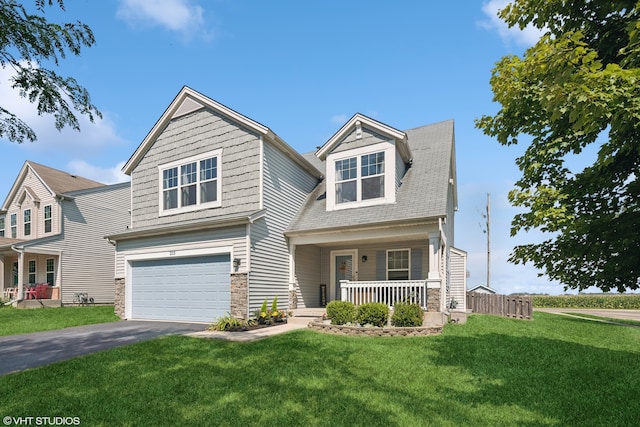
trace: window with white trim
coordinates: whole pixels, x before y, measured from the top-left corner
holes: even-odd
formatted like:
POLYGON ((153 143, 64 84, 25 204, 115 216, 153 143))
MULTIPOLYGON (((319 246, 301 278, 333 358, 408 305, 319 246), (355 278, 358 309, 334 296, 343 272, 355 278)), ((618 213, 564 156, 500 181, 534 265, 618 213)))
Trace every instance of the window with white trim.
POLYGON ((49 258, 47 259, 46 260, 46 282, 51 286, 55 285, 55 259, 53 258, 49 258))
POLYGON ((160 214, 167 214, 219 206, 221 205, 221 191, 220 178, 221 150, 208 153, 165 165, 159 166, 161 187, 160 214))
POLYGON ((5 235, 5 219, 4 217, 0 217, 0 237, 4 237, 5 235))
POLYGON ((23 212, 23 222, 24 236, 30 236, 31 234, 31 209, 25 209, 23 212))
POLYGON ((384 198, 385 194, 385 152, 378 152, 335 161, 335 192, 336 190, 335 203, 337 204, 367 200, 379 198, 384 198))
POLYGON ((29 260, 28 263, 28 283, 31 284, 35 284, 37 279, 36 270, 36 261, 34 260, 29 260))
POLYGON ((16 213, 12 213, 10 216, 11 237, 12 238, 17 238, 17 215, 16 213))
POLYGON ((396 203, 396 176, 395 172, 397 155, 395 146, 387 141, 379 143, 331 153, 326 158, 327 171, 326 180, 326 210, 336 210, 354 208, 383 204, 396 203))
POLYGON ((47 205, 45 206, 44 207, 44 232, 49 234, 52 230, 52 205, 47 205))
POLYGON ((387 280, 409 280, 410 274, 410 249, 404 249, 400 250, 387 250, 387 280))

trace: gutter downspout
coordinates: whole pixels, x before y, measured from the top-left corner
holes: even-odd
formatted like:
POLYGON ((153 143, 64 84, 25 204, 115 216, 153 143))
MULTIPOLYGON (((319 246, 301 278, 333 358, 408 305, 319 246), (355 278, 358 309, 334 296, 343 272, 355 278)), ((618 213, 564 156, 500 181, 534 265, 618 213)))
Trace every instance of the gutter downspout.
POLYGON ((18 254, 18 293, 16 297, 15 301, 23 300, 24 290, 23 280, 24 260, 24 248, 19 249, 16 245, 11 245, 11 249, 18 254))

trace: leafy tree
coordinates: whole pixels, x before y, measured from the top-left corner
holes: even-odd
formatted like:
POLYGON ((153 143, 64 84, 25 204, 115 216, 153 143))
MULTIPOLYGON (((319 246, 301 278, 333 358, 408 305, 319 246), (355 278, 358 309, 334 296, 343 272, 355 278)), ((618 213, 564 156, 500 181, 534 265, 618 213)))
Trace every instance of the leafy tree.
POLYGON ((579 289, 596 286, 604 291, 638 289, 640 282, 640 4, 630 0, 515 0, 499 13, 510 26, 534 25, 545 33, 522 57, 505 56, 496 64, 490 81, 495 99, 502 106, 494 116, 482 116, 475 125, 504 145, 517 144, 524 134, 531 141, 523 155, 516 160, 522 175, 509 195, 511 204, 524 209, 512 221, 511 235, 532 229, 548 232, 551 237, 542 243, 517 246, 509 258, 512 263, 531 263, 568 288, 579 289), (597 160, 583 170, 571 171, 566 161, 591 144, 599 145, 597 160))
MULTIPOLYGON (((41 67, 43 63, 49 62, 57 66, 60 59, 64 59, 68 52, 78 56, 83 46, 91 47, 95 42, 94 35, 89 27, 81 22, 60 24, 48 22, 44 17, 45 7, 56 4, 64 11, 64 0, 35 0, 36 9, 40 14, 30 14, 22 4, 12 0, 0 0, 0 64, 2 68, 11 67, 16 71, 10 81, 11 87, 19 90, 20 95, 37 105, 38 114, 53 114, 55 118, 55 125, 58 131, 68 125, 77 130, 81 129, 73 110, 88 115, 90 121, 94 122, 94 115, 101 118, 101 114, 91 102, 89 94, 74 78, 60 76, 52 70, 41 67)), ((8 110, 6 105, 0 105, 0 137, 5 137, 11 141, 20 143, 26 140, 36 141, 36 134, 25 122, 8 110)))

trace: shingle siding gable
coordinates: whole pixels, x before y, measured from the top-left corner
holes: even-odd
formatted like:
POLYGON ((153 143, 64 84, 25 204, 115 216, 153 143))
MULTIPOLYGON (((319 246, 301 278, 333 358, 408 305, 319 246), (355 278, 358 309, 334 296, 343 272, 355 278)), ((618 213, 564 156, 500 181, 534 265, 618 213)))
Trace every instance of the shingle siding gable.
POLYGON ((179 221, 203 218, 259 209, 260 198, 258 185, 259 181, 260 137, 210 109, 202 109, 171 121, 160 135, 132 173, 132 211, 134 228, 173 223, 179 221), (222 190, 222 207, 202 210, 159 217, 160 188, 158 167, 167 163, 222 148, 221 180, 222 190))
POLYGON ((356 134, 356 130, 354 130, 345 137, 331 152, 334 153, 342 152, 354 149, 389 141, 389 138, 383 136, 363 126, 361 138, 357 138, 356 134))

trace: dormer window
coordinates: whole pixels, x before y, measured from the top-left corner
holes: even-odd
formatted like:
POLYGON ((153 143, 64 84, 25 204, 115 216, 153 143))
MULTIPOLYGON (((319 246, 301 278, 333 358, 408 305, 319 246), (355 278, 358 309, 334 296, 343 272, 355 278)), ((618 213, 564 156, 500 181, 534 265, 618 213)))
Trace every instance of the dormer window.
POLYGON ((395 202, 395 174, 394 169, 396 156, 395 147, 389 143, 381 143, 330 154, 327 159, 327 210, 333 210, 395 202))
POLYGON ((221 206, 221 199, 220 168, 222 150, 216 151, 163 165, 159 167, 160 191, 160 215, 191 211, 221 206))
POLYGON ((335 163, 336 180, 335 189, 336 193, 335 198, 336 204, 383 198, 385 194, 384 180, 385 166, 385 152, 378 152, 370 154, 338 160, 335 163))

